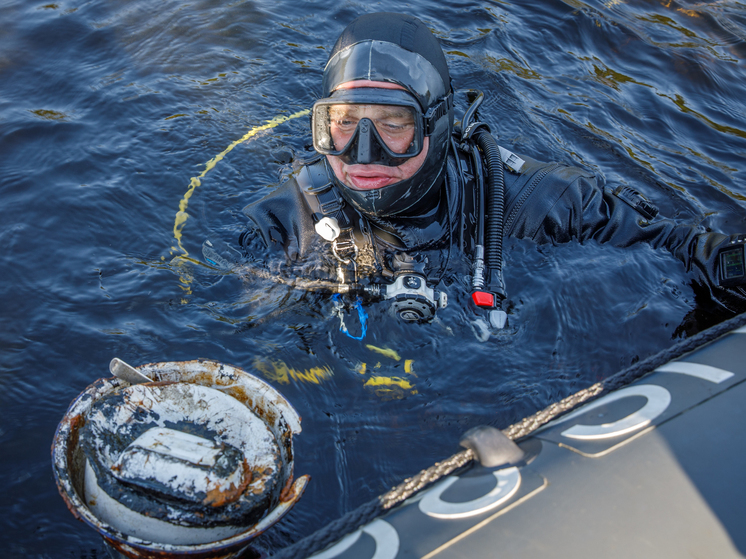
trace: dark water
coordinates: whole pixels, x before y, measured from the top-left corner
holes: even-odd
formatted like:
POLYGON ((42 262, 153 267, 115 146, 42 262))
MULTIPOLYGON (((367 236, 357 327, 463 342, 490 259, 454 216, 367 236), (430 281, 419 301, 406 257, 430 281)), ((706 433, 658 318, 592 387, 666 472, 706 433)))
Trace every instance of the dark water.
POLYGON ((534 157, 576 163, 604 174, 608 182, 632 185, 654 201, 667 216, 727 233, 746 232, 746 79, 746 17, 743 2, 521 0, 517 2, 409 2, 169 1, 23 2, 0 2, 0 229, 2 277, 0 472, 0 546, 9 557, 104 557, 102 540, 67 511, 53 481, 48 453, 54 431, 71 400, 96 378, 107 375, 108 361, 115 355, 133 364, 204 357, 258 370, 285 394, 303 417, 304 431, 297 440, 297 472, 313 475, 310 487, 292 514, 259 541, 263 549, 274 549, 307 534, 433 462, 454 453, 460 433, 482 422, 502 427, 728 316, 697 297, 682 266, 667 254, 644 246, 623 250, 591 244, 542 247, 510 240, 506 245, 506 280, 513 307, 509 331, 483 344, 471 332, 467 301, 454 299, 437 324, 404 327, 373 307, 369 334, 361 344, 340 333, 329 302, 276 287, 258 290, 235 274, 221 274, 200 263, 200 246, 206 237, 232 238, 244 227, 240 208, 270 191, 309 143, 306 117, 292 119, 237 145, 190 189, 209 161, 257 126, 308 108, 320 92, 320 75, 332 42, 350 19, 372 9, 418 14, 442 40, 456 86, 482 88, 487 96, 481 112, 505 145, 534 157), (189 217, 173 233, 181 200, 189 217), (397 359, 366 346, 395 350, 397 359))

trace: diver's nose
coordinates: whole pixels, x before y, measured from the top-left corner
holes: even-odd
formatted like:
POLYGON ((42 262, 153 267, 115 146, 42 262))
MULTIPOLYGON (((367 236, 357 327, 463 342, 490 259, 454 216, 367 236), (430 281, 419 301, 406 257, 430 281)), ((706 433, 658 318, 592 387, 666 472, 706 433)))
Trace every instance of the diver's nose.
POLYGON ((369 119, 365 118, 359 122, 359 130, 357 146, 356 160, 358 164, 369 164, 373 162, 372 145, 371 146, 372 129, 373 123, 369 119))

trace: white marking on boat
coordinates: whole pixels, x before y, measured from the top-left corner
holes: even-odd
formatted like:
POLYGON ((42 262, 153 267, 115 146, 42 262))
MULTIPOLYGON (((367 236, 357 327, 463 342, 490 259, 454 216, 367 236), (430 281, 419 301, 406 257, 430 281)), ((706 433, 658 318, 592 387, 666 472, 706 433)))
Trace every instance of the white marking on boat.
POLYGON ((443 519, 462 519, 481 514, 495 508, 504 503, 518 491, 521 483, 521 475, 517 467, 510 467, 492 473, 496 479, 496 486, 487 494, 479 498, 465 502, 457 503, 443 501, 440 496, 454 483, 460 479, 456 476, 450 476, 428 491, 419 503, 420 510, 425 514, 432 517, 443 519))
POLYGON ((635 412, 621 419, 611 423, 598 425, 576 425, 560 433, 567 438, 586 440, 596 440, 610 438, 631 432, 646 426, 662 413, 669 405, 671 401, 671 395, 667 389, 656 385, 634 385, 614 392, 562 418, 558 422, 564 422, 577 417, 599 407, 627 397, 641 396, 647 399, 646 404, 635 412))
POLYGON ((732 377, 734 373, 719 368, 707 365, 695 363, 678 361, 674 361, 656 369, 656 372, 673 373, 679 373, 695 377, 718 384, 732 377))

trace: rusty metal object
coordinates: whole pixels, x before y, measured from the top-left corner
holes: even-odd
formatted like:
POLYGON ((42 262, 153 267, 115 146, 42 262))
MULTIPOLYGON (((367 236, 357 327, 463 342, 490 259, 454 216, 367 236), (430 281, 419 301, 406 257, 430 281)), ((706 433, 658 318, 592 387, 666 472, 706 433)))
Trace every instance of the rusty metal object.
MULTIPOLYGON (((91 469, 80 443, 81 430, 85 436, 86 424, 96 403, 114 394, 128 394, 134 387, 118 378, 100 379, 88 387, 71 405, 56 432, 52 449, 53 466, 58 488, 68 507, 75 516, 99 532, 110 546, 123 556, 138 559, 147 557, 156 558, 186 557, 198 559, 235 557, 247 548, 250 541, 282 518, 301 496, 308 482, 308 475, 293 480, 293 462, 292 436, 300 431, 300 418, 290 404, 270 385, 238 368, 207 360, 155 363, 137 367, 140 373, 150 378, 154 382, 137 385, 139 389, 154 394, 164 390, 186 392, 181 388, 164 388, 176 383, 196 385, 216 390, 240 403, 261 419, 273 436, 279 457, 277 464, 276 483, 272 491, 271 510, 250 525, 236 524, 234 533, 215 541, 188 544, 151 542, 134 536, 101 520, 86 502, 86 469, 91 469)), ((206 493, 195 492, 195 496, 203 496, 201 505, 217 510, 233 507, 242 494, 253 491, 261 492, 261 485, 254 482, 270 473, 247 462, 241 462, 239 466, 230 461, 229 482, 212 486, 206 493)), ((174 453, 202 467, 210 466, 216 460, 229 461, 231 451, 216 443, 209 448, 197 437, 193 439, 178 435, 184 448, 174 453), (195 456, 191 445, 201 445, 202 456, 195 456)), ((142 458, 139 454, 147 455, 154 460, 172 460, 173 456, 159 456, 158 445, 174 440, 174 434, 160 426, 147 426, 154 431, 136 443, 132 441, 122 459, 142 458)), ((117 472, 117 464, 113 463, 112 475, 117 472)), ((162 487, 155 487, 160 491, 168 491, 162 487)), ((205 392, 195 389, 195 394, 205 392)))

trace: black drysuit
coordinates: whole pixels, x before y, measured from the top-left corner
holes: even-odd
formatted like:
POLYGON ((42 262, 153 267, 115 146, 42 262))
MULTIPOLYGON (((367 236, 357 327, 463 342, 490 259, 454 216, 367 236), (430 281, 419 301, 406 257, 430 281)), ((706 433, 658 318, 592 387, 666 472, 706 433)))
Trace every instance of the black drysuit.
MULTIPOLYGON (((592 240, 623 248, 643 241, 655 248, 665 248, 684 265, 696 283, 710 290, 716 301, 734 312, 746 311, 746 303, 740 288, 724 289, 720 287, 718 253, 721 248, 744 242, 744 236, 728 236, 653 216, 658 212, 632 189, 611 190, 593 174, 576 167, 555 163, 544 163, 523 157, 526 162, 518 174, 505 169, 505 191, 504 236, 555 244, 566 243, 574 239, 582 243, 592 240)), ((429 282, 435 284, 458 268, 458 252, 468 273, 474 245, 475 199, 473 182, 456 181, 457 159, 451 154, 448 161, 449 171, 440 192, 440 199, 426 215, 398 217, 392 219, 364 218, 347 205, 343 210, 356 231, 358 242, 375 245, 377 269, 370 268, 374 281, 386 281, 385 276, 390 274, 391 253, 429 254, 425 270, 429 282), (367 235, 361 235, 359 229, 368 230, 367 235)), ((330 257, 329 243, 322 240, 314 230, 313 195, 302 192, 318 190, 325 181, 327 189, 339 188, 330 181, 331 172, 322 158, 306 168, 314 178, 310 187, 301 170, 268 196, 244 208, 254 227, 241 235, 241 243, 250 258, 258 259, 258 253, 265 252, 263 258, 281 257, 296 274, 301 269, 317 278, 334 278, 334 258, 330 257), (318 251, 323 256, 304 268, 301 264, 318 251)), ((470 163, 462 153, 459 157, 462 167, 470 163)), ((317 210, 315 218, 322 217, 317 210)))

